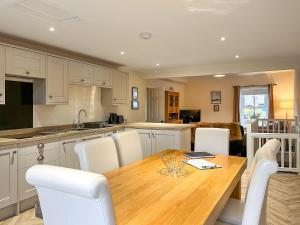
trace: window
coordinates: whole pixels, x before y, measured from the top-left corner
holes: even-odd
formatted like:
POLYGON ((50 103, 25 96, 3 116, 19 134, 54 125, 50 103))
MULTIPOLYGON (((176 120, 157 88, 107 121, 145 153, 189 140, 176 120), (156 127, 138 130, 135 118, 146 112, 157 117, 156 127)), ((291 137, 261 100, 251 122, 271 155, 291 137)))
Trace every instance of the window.
POLYGON ((240 121, 242 126, 246 127, 247 123, 248 123, 252 120, 257 118, 262 119, 267 119, 268 117, 268 87, 266 86, 252 86, 254 87, 249 87, 241 88, 240 93, 240 121))

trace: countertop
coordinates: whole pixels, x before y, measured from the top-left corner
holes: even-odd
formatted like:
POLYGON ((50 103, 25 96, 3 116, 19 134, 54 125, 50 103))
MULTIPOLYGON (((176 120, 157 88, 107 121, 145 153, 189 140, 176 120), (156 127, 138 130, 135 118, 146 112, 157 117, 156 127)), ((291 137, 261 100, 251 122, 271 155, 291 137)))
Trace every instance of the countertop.
POLYGON ((139 122, 135 122, 133 123, 129 123, 124 126, 127 128, 145 129, 151 129, 168 130, 177 130, 190 129, 196 125, 190 124, 181 124, 163 123, 157 123, 139 122))
MULTIPOLYGON (((81 136, 113 132, 113 130, 118 130, 126 128, 145 129, 169 130, 178 130, 189 129, 194 126, 191 124, 179 124, 157 123, 136 122, 132 123, 118 125, 114 125, 106 128, 102 128, 83 130, 79 131, 77 130, 73 130, 63 131, 63 128, 60 133, 59 131, 54 134, 44 135, 21 139, 8 138, 4 138, 6 131, 10 135, 17 134, 21 134, 32 133, 46 129, 42 127, 36 128, 23 129, 4 131, 0 131, 0 146, 11 145, 16 145, 26 143, 34 142, 51 140, 52 139, 56 139, 69 138, 73 136, 81 136)), ((56 126, 57 129, 60 126, 56 126)), ((49 129, 49 127, 46 128, 49 129)))

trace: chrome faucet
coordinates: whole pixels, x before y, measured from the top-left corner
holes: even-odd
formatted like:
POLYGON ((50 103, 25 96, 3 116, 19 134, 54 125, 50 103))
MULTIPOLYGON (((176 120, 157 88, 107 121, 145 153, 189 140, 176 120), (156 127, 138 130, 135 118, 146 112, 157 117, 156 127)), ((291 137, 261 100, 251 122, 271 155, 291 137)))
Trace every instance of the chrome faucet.
POLYGON ((78 113, 78 120, 77 127, 81 127, 82 125, 80 121, 81 112, 84 112, 85 113, 85 117, 87 117, 87 113, 85 109, 80 109, 78 113))

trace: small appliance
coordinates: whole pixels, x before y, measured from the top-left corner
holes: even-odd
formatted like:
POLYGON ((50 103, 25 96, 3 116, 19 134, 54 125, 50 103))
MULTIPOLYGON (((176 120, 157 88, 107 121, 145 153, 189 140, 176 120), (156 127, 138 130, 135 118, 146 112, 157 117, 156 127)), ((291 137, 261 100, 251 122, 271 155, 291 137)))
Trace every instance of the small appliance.
POLYGON ((109 124, 116 124, 117 122, 117 117, 118 117, 117 113, 110 113, 109 120, 109 124))

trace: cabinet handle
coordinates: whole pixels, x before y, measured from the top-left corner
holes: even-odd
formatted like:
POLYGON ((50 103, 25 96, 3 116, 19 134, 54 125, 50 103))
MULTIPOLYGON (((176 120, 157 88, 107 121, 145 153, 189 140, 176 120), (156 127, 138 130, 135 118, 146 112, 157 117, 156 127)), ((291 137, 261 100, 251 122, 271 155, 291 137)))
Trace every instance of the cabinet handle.
POLYGON ((11 160, 11 165, 13 165, 14 164, 15 156, 17 152, 18 151, 13 151, 12 157, 11 160))
POLYGON ((54 97, 51 95, 48 97, 51 99, 54 97))
POLYGON ((152 133, 152 137, 154 140, 155 136, 154 133, 152 133))
POLYGON ((65 141, 62 143, 63 145, 73 143, 77 142, 75 141, 77 140, 73 140, 69 141, 65 141))
POLYGON ((4 94, 0 93, 0 97, 4 96, 2 95, 4 94))
POLYGON ((81 82, 84 82, 84 79, 81 79, 81 82))
POLYGON ((44 143, 39 143, 37 147, 39 149, 45 148, 44 147, 44 143))
POLYGON ((149 132, 148 134, 149 140, 151 137, 150 133, 149 132))
POLYGON ((105 85, 107 83, 103 82, 102 85, 105 85))
POLYGON ((28 71, 26 71, 26 74, 29 75, 31 73, 28 71))
POLYGON ((43 161, 45 157, 42 155, 41 155, 37 157, 37 161, 43 161))
POLYGON ((118 131, 115 129, 113 129, 113 133, 116 133, 118 131))
POLYGON ((116 98, 115 98, 112 100, 116 101, 116 98))

